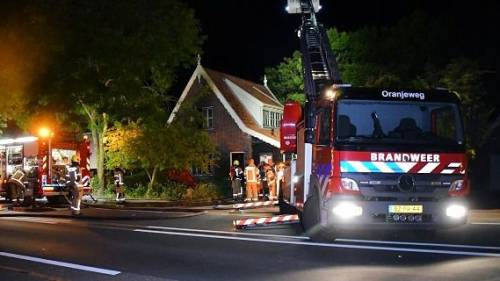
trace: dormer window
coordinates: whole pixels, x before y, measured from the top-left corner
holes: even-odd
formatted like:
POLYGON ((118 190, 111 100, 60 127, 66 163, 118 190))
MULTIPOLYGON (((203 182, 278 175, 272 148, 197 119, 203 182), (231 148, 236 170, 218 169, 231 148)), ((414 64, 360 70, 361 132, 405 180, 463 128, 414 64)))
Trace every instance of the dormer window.
POLYGON ((263 109, 263 123, 262 123, 264 128, 277 128, 281 125, 280 124, 282 117, 282 113, 280 112, 268 109, 263 109))

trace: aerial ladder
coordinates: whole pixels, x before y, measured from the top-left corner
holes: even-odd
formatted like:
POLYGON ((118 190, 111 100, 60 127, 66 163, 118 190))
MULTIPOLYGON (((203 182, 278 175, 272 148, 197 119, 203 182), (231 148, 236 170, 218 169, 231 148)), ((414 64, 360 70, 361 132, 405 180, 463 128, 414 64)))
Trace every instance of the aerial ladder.
POLYGON ((298 36, 300 39, 300 47, 302 58, 302 63, 304 82, 305 99, 304 112, 305 129, 304 144, 304 169, 303 182, 306 195, 309 189, 309 180, 312 168, 312 146, 315 142, 316 102, 317 98, 322 91, 334 84, 342 84, 341 76, 335 55, 331 49, 325 28, 316 20, 316 14, 321 8, 318 0, 288 0, 287 12, 291 14, 300 14, 302 19, 301 25, 298 32, 298 36))

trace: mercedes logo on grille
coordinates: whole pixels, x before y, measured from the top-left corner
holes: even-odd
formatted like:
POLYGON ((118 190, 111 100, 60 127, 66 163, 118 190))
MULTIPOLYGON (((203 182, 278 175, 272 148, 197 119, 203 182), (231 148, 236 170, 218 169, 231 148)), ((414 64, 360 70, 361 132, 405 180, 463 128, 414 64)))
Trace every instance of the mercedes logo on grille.
POLYGON ((400 191, 405 192, 409 192, 413 191, 415 184, 413 177, 409 175, 405 174, 399 177, 398 183, 398 187, 400 191))

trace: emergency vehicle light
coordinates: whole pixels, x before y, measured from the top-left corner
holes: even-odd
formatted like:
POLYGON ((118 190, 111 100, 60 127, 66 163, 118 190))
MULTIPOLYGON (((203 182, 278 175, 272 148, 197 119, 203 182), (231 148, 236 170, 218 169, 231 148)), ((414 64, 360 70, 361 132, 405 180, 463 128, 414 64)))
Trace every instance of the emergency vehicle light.
POLYGON ((38 138, 33 136, 29 136, 27 137, 22 137, 13 139, 13 138, 4 139, 0 139, 0 145, 5 145, 16 144, 32 142, 36 141, 38 138))
POLYGON ((458 191, 462 190, 465 186, 464 184, 464 180, 455 180, 457 181, 453 181, 451 185, 449 190, 452 191, 458 191))
POLYGON ((342 189, 352 191, 359 191, 359 187, 356 181, 352 179, 348 178, 341 178, 341 185, 342 189))
POLYGON ((456 204, 451 204, 453 205, 448 206, 446 210, 446 216, 455 219, 463 218, 467 213, 467 209, 465 206, 456 204))
POLYGON ((354 217, 361 216, 362 214, 362 207, 358 206, 355 204, 351 202, 341 202, 332 209, 333 214, 341 218, 346 219, 352 218, 354 217))

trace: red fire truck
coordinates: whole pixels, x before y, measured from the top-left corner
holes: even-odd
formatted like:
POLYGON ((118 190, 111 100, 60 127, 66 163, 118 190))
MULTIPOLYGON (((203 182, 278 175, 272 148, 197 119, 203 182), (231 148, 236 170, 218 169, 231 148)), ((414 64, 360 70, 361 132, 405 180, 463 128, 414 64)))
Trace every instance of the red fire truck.
POLYGON ((66 165, 71 161, 78 161, 80 165, 82 177, 82 183, 85 195, 91 194, 90 179, 90 143, 87 136, 78 141, 56 139, 51 136, 50 138, 40 138, 32 136, 27 136, 23 137, 0 139, 0 194, 10 200, 18 198, 23 200, 23 204, 30 205, 34 198, 41 198, 46 197, 49 203, 65 203, 67 194, 66 187, 65 171, 66 165))
POLYGON ((334 239, 336 230, 372 227, 392 227, 434 229, 446 226, 457 226, 465 223, 467 216, 467 203, 465 199, 469 192, 462 120, 460 110, 460 100, 458 94, 443 89, 421 90, 400 90, 353 87, 343 84, 323 27, 316 22, 315 15, 319 5, 309 0, 289 1, 289 12, 302 13, 302 25, 299 32, 305 81, 306 102, 304 107, 295 102, 286 102, 281 127, 281 150, 292 157, 285 175, 285 185, 280 195, 280 208, 297 210, 307 233, 315 240, 330 241, 334 239))

